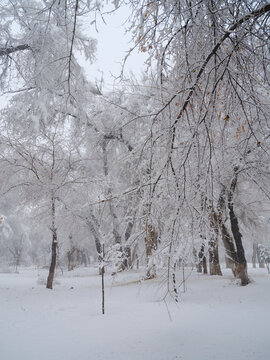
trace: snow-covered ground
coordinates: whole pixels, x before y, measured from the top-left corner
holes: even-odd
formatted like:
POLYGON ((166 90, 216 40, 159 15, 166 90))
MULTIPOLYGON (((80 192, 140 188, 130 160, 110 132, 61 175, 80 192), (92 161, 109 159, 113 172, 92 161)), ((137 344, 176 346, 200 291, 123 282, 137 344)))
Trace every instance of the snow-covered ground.
POLYGON ((122 273, 115 276, 106 275, 106 314, 101 316, 101 304, 100 277, 96 276, 97 269, 86 268, 58 274, 54 290, 46 290, 43 282, 47 275, 47 270, 37 270, 33 269, 20 269, 18 274, 0 273, 0 360, 161 360, 213 360, 268 360, 270 355, 270 277, 265 269, 249 269, 250 276, 255 281, 246 287, 238 286, 228 271, 224 271, 225 277, 212 277, 193 273, 187 282, 187 291, 181 295, 181 300, 177 306, 169 300, 167 306, 161 299, 165 290, 160 280, 138 281, 142 275, 137 272, 122 273))

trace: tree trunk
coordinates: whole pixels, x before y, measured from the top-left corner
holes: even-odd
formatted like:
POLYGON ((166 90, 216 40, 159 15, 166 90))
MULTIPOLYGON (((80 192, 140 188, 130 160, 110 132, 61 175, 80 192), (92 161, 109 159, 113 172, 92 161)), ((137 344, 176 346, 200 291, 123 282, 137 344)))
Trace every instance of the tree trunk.
POLYGON ((55 271, 57 255, 57 231, 55 223, 55 199, 54 194, 52 194, 51 201, 52 201, 51 206, 51 219, 52 242, 51 265, 50 263, 49 275, 48 275, 46 288, 51 289, 53 288, 53 283, 55 271))
POLYGON ((256 264, 257 252, 257 243, 256 245, 254 242, 253 247, 252 262, 253 268, 256 268, 256 264))
POLYGON ((57 254, 57 241, 56 232, 53 234, 52 247, 51 262, 49 271, 49 275, 48 275, 46 288, 51 289, 53 289, 53 283, 55 271, 57 254))
POLYGON ((204 274, 208 274, 207 265, 207 260, 205 254, 205 245, 206 244, 202 243, 200 251, 198 255, 199 259, 199 268, 201 271, 199 272, 202 272, 202 269, 204 274))
POLYGON ((218 249, 218 245, 217 238, 213 236, 209 243, 209 271, 210 275, 218 275, 222 276, 222 272, 220 267, 218 249))
POLYGON ((264 251, 264 247, 260 244, 261 245, 257 245, 257 255, 259 266, 259 268, 265 268, 265 260, 264 251))
MULTIPOLYGON (((68 271, 70 271, 74 270, 75 264, 74 253, 76 249, 73 245, 72 248, 67 252, 68 262, 68 271)), ((71 235, 69 238, 70 239, 72 239, 71 235)))
POLYGON ((219 260, 218 245, 218 237, 219 233, 218 226, 218 222, 215 216, 215 212, 211 208, 210 210, 209 216, 210 220, 210 227, 213 229, 214 233, 209 243, 209 269, 210 275, 218 275, 222 276, 222 272, 220 266, 219 260))
POLYGON ((238 262, 238 258, 233 240, 223 220, 223 213, 225 209, 225 187, 223 187, 218 202, 218 214, 214 213, 214 216, 219 227, 226 254, 225 259, 227 267, 231 268, 232 271, 234 276, 236 277, 235 267, 238 262))
MULTIPOLYGON (((128 245, 126 245, 124 249, 125 256, 124 261, 124 263, 125 269, 133 267, 132 266, 132 254, 131 247, 128 245)), ((127 227, 125 233, 125 243, 126 241, 126 244, 129 239, 134 226, 134 221, 132 220, 130 220, 127 225, 127 227)))
POLYGON ((131 255, 130 259, 131 263, 130 268, 133 269, 135 267, 138 271, 138 257, 137 253, 138 243, 136 243, 134 247, 131 250, 131 255))
MULTIPOLYGON (((201 273, 202 271, 202 266, 198 259, 197 251, 194 247, 193 249, 193 255, 196 268, 198 273, 201 273)), ((180 269, 180 267, 179 262, 178 260, 177 264, 180 269)), ((192 265, 192 269, 193 271, 193 267, 192 265)))
POLYGON ((203 256, 202 264, 203 266, 203 272, 204 274, 208 274, 207 265, 207 261, 205 256, 203 256))
POLYGON ((102 263, 101 270, 102 286, 102 313, 104 316, 105 312, 105 285, 104 281, 105 267, 104 268, 105 254, 104 244, 103 242, 102 249, 102 263))
POLYGON ((225 260, 226 268, 231 269, 231 265, 230 260, 226 255, 225 253, 225 258, 224 256, 225 260))
POLYGON ((156 269, 155 264, 150 264, 151 257, 153 253, 157 248, 157 234, 156 232, 151 225, 147 225, 146 230, 145 244, 146 250, 147 264, 146 279, 151 279, 156 277, 156 269))
MULTIPOLYGON (((124 271, 132 267, 133 263, 132 262, 132 255, 131 248, 129 245, 125 245, 127 246, 120 247, 121 255, 120 262, 118 266, 117 272, 122 271, 124 271)), ((133 221, 129 221, 127 225, 127 226, 124 237, 125 237, 125 242, 127 242, 131 235, 132 230, 134 225, 134 222, 133 221)))
POLYGON ((16 261, 15 272, 17 273, 19 265, 20 265, 21 257, 21 252, 19 249, 17 252, 16 261))
MULTIPOLYGON (((98 255, 98 260, 99 264, 101 263, 102 259, 102 246, 100 240, 99 233, 95 226, 94 227, 94 223, 97 224, 97 221, 94 215, 90 212, 90 218, 87 219, 87 224, 94 239, 95 243, 96 250, 98 255)), ((99 275, 101 275, 101 268, 99 265, 99 275)))
POLYGON ((73 264, 72 257, 72 253, 70 249, 67 253, 68 263, 68 271, 72 271, 74 269, 73 264))
POLYGON ((247 265, 244 248, 242 242, 242 235, 240 231, 237 217, 234 211, 233 200, 233 195, 236 187, 238 172, 238 167, 235 167, 234 172, 234 177, 231 183, 230 190, 228 196, 228 203, 229 213, 231 225, 231 229, 236 246, 238 262, 236 263, 235 270, 236 276, 241 279, 241 285, 244 286, 250 282, 248 276, 247 269, 247 265))
POLYGON ((234 276, 236 276, 235 270, 236 264, 238 261, 236 250, 234 245, 233 240, 227 228, 223 222, 224 221, 221 221, 220 226, 223 244, 224 244, 226 254, 225 256, 226 260, 226 264, 232 271, 234 276))

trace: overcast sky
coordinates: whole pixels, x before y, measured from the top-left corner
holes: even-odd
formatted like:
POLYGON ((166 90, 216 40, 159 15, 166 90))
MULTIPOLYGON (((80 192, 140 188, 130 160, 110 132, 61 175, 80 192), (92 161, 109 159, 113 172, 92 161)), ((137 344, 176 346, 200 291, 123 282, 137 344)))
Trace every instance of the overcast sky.
MULTIPOLYGON (((93 81, 94 78, 101 78, 101 74, 103 73, 105 84, 105 88, 108 90, 114 86, 115 78, 119 76, 121 72, 121 64, 127 52, 133 45, 130 41, 131 39, 131 34, 125 33, 125 29, 126 25, 124 24, 129 14, 129 10, 128 7, 122 7, 117 11, 105 16, 106 25, 104 24, 100 18, 97 23, 98 33, 96 31, 94 26, 89 27, 89 34, 92 38, 96 38, 98 40, 96 57, 97 61, 91 65, 91 64, 83 62, 86 70, 88 78, 93 81)), ((135 75, 139 75, 144 67, 143 65, 147 55, 141 52, 139 54, 136 48, 128 59, 125 66, 125 73, 127 76, 131 70, 135 75)))

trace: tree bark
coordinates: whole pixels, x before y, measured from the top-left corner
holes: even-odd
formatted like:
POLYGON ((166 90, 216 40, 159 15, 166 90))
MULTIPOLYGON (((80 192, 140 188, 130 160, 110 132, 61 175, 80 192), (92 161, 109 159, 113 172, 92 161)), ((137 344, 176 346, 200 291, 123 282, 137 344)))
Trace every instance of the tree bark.
POLYGON ((218 238, 214 237, 210 240, 209 245, 209 271, 210 275, 218 275, 222 276, 222 272, 220 267, 218 249, 218 244, 217 239, 218 238))
POLYGON ((52 237, 52 244, 51 261, 48 278, 47 279, 47 283, 46 288, 51 289, 53 289, 53 283, 56 265, 57 253, 57 231, 55 223, 55 198, 53 194, 51 200, 52 201, 51 206, 52 226, 51 225, 52 237))
POLYGON ((238 175, 238 167, 234 167, 234 175, 233 179, 231 183, 230 190, 228 196, 228 203, 229 213, 231 225, 231 229, 235 243, 237 251, 237 255, 238 261, 235 267, 236 276, 241 279, 241 285, 244 286, 250 282, 248 277, 247 268, 247 261, 246 261, 244 248, 242 242, 242 235, 240 231, 237 217, 234 210, 233 197, 234 192, 236 187, 238 175))
POLYGON ((103 242, 102 249, 102 264, 101 271, 102 287, 102 313, 104 316, 105 312, 105 284, 104 279, 105 269, 104 265, 105 257, 105 251, 104 244, 103 242))
POLYGON ((29 45, 25 44, 23 45, 21 45, 9 47, 4 47, 0 48, 0 57, 3 56, 7 56, 11 54, 12 53, 20 51, 27 50, 31 49, 29 45))
POLYGON ((218 202, 218 214, 214 213, 214 216, 219 227, 221 234, 222 239, 225 249, 226 254, 225 256, 226 264, 232 271, 234 276, 236 277, 235 267, 238 262, 238 258, 233 240, 231 236, 229 231, 226 226, 223 219, 223 215, 225 208, 225 189, 223 186, 218 202))
MULTIPOLYGON (((125 263, 125 265, 124 263, 126 269, 129 268, 131 268, 132 264, 132 253, 130 245, 126 245, 124 249, 125 255, 125 260, 124 258, 125 263)), ((132 220, 130 220, 127 225, 127 227, 125 233, 125 243, 126 241, 126 244, 129 239, 134 226, 134 221, 132 220)))
POLYGON ((203 272, 204 274, 208 274, 207 265, 207 261, 205 256, 203 256, 202 263, 203 268, 203 272))
POLYGON ((208 274, 207 265, 207 260, 205 254, 205 245, 206 244, 202 243, 201 248, 198 255, 199 261, 197 268, 198 273, 199 272, 203 272, 204 274, 208 274))
MULTIPOLYGON (((120 262, 118 265, 117 272, 122 271, 124 271, 132 267, 133 264, 132 259, 132 253, 130 245, 126 245, 124 246, 120 246, 120 250, 121 254, 120 262)), ((134 223, 133 221, 129 221, 127 225, 127 226, 124 237, 125 239, 125 241, 126 243, 131 235, 132 228, 133 230, 134 223)))
POLYGON ((220 266, 219 260, 218 245, 218 234, 219 236, 218 223, 214 212, 211 208, 210 211, 210 215, 209 213, 210 221, 210 225, 214 232, 211 239, 209 243, 209 269, 210 275, 218 275, 222 276, 222 272, 220 266))
POLYGON ((223 222, 224 221, 221 221, 220 226, 223 244, 224 244, 226 254, 225 256, 226 260, 226 264, 232 271, 234 276, 236 276, 235 270, 236 264, 238 261, 236 250, 234 245, 233 240, 227 228, 223 222))

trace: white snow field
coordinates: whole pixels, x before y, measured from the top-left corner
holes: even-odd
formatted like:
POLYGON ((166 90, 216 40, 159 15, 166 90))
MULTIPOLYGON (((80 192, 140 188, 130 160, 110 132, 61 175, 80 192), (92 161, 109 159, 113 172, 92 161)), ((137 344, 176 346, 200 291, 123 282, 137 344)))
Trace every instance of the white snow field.
POLYGON ((58 274, 54 290, 47 290, 43 283, 48 271, 47 270, 20 269, 18 274, 12 273, 0 273, 0 360, 181 360, 270 360, 270 277, 265 269, 248 269, 253 282, 245 287, 238 286, 228 270, 224 270, 224 277, 214 277, 193 273, 188 280, 186 293, 181 294, 181 300, 177 306, 169 298, 166 305, 161 299, 165 289, 161 280, 153 280, 142 282, 137 281, 142 277, 142 273, 134 272, 121 273, 115 276, 106 275, 106 315, 101 315, 101 304, 100 277, 96 275, 98 269, 86 268, 58 274))

